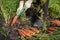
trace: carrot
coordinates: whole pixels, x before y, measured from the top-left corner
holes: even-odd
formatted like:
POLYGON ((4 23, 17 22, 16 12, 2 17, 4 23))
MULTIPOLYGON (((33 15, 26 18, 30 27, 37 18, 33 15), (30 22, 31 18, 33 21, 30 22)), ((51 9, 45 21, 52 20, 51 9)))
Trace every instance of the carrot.
POLYGON ((48 28, 47 32, 50 33, 56 30, 56 29, 57 28, 52 26, 48 28))
POLYGON ((36 28, 30 27, 30 29, 36 33, 39 33, 39 30, 36 28))
POLYGON ((15 16, 11 24, 12 27, 16 22, 18 17, 19 16, 15 16))
POLYGON ((60 20, 52 20, 51 22, 57 25, 58 26, 60 26, 60 20))
POLYGON ((23 36, 24 38, 25 36, 25 35, 22 31, 18 29, 19 35, 23 36))
POLYGON ((57 29, 54 27, 49 27, 48 30, 49 30, 53 31, 57 29))
POLYGON ((30 33, 30 35, 36 34, 35 33, 35 32, 28 29, 23 29, 27 32, 25 33, 30 33))
POLYGON ((26 31, 22 29, 23 30, 19 30, 28 37, 33 37, 28 33, 26 33, 26 31))

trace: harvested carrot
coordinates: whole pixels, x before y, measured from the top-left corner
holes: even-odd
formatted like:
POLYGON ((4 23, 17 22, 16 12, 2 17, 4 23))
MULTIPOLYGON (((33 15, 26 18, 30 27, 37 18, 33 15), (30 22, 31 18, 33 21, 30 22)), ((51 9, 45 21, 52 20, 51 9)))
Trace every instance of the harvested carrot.
POLYGON ((25 35, 22 31, 18 29, 19 35, 23 36, 24 38, 25 36, 25 35))
POLYGON ((41 32, 36 28, 30 27, 30 29, 36 33, 37 33, 41 32))
POLYGON ((50 21, 58 26, 60 26, 60 20, 59 20, 55 19, 57 20, 55 20, 50 21))
POLYGON ((19 16, 15 16, 11 24, 12 27, 16 22, 18 17, 19 16))
POLYGON ((48 28, 47 32, 50 33, 56 30, 56 29, 57 28, 52 26, 48 28))
POLYGON ((32 37, 32 35, 24 30, 25 35, 28 37, 32 37))
POLYGON ((22 29, 23 30, 19 29, 20 31, 28 37, 32 37, 33 36, 29 34, 31 33, 26 33, 26 31, 22 29))
POLYGON ((30 33, 30 35, 36 34, 35 33, 35 32, 28 29, 24 29, 26 33, 30 33))
POLYGON ((54 27, 49 27, 48 30, 49 30, 53 31, 57 29, 54 27))

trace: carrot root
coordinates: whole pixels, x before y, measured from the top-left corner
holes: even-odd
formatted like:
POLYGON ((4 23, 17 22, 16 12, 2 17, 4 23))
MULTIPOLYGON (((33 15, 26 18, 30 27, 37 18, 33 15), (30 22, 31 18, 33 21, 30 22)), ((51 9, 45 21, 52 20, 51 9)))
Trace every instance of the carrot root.
POLYGON ((48 31, 49 30, 53 31, 57 29, 54 27, 49 27, 48 31))
POLYGON ((35 32, 28 29, 24 29, 27 33, 31 33, 29 34, 31 35, 35 34, 35 32))
POLYGON ((25 34, 20 30, 18 30, 19 34, 20 35, 24 37, 25 37, 25 34))
POLYGON ((12 26, 16 23, 18 16, 15 16, 11 23, 11 27, 12 26))
POLYGON ((31 27, 30 29, 36 33, 37 33, 41 32, 36 28, 31 27))
POLYGON ((25 36, 30 37, 31 37, 33 36, 29 34, 31 33, 26 33, 26 31, 22 29, 17 29, 21 31, 19 32, 22 32, 25 36))
POLYGON ((58 26, 60 26, 60 20, 52 20, 51 22, 58 26))

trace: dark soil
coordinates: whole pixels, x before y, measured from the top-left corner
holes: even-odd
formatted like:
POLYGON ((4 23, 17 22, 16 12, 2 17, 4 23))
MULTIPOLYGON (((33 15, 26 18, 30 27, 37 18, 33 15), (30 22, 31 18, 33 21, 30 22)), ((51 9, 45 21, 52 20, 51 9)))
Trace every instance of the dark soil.
POLYGON ((5 29, 6 28, 5 32, 6 30, 8 32, 9 30, 9 33, 7 37, 7 40, 18 40, 18 38, 20 35, 18 33, 17 29, 22 28, 26 28, 30 26, 31 25, 27 22, 21 22, 20 20, 16 20, 18 21, 12 26, 9 25, 11 24, 4 24, 5 29))
POLYGON ((0 40, 5 40, 5 36, 1 34, 0 35, 0 40))

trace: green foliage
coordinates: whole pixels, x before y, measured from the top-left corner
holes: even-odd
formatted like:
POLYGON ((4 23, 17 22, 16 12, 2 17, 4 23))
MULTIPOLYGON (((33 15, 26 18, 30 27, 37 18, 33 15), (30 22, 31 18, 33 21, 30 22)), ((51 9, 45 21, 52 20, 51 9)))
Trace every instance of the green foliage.
POLYGON ((60 36, 59 38, 60 35, 56 34, 58 35, 50 35, 43 33, 41 34, 36 34, 32 36, 34 37, 30 38, 26 38, 26 39, 31 40, 60 40, 60 36))
POLYGON ((0 27, 0 33, 4 35, 6 38, 9 32, 4 31, 6 30, 5 27, 0 27))
POLYGON ((16 10, 18 6, 19 0, 1 0, 2 2, 1 6, 1 10, 2 12, 6 23, 9 23, 9 19, 15 16, 16 14, 16 10))
POLYGON ((52 18, 59 18, 60 16, 60 1, 58 0, 50 0, 49 7, 49 13, 52 18))
POLYGON ((46 0, 41 0, 39 1, 43 4, 42 5, 46 3, 46 0))

